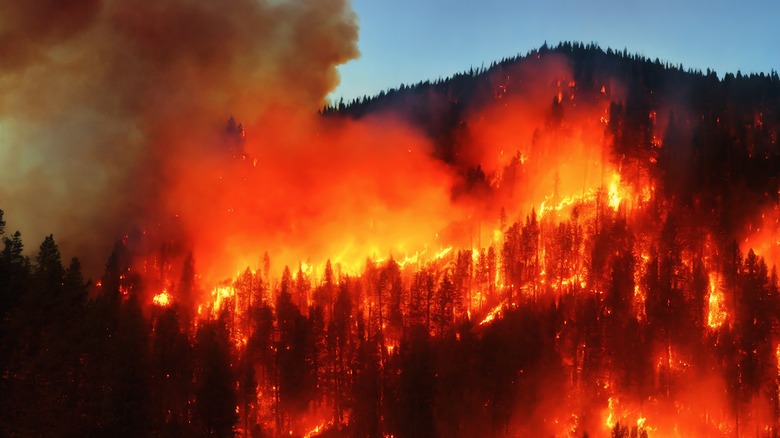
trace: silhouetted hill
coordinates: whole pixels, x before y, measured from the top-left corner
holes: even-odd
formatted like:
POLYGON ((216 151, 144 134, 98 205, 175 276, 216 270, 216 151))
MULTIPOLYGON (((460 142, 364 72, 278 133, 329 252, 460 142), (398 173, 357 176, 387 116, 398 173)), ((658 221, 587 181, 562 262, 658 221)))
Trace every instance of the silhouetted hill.
MULTIPOLYGON (((428 135, 435 145, 434 155, 466 175, 475 171, 475 163, 463 160, 464 142, 468 141, 464 133, 477 114, 500 99, 506 100, 536 92, 542 85, 555 82, 571 99, 558 99, 550 92, 546 98, 553 103, 546 109, 548 118, 565 118, 575 108, 609 100, 609 113, 604 115, 611 142, 612 160, 622 166, 638 160, 646 161, 642 169, 655 177, 666 196, 685 207, 696 206, 701 212, 743 210, 743 204, 749 210, 778 198, 778 171, 780 167, 780 151, 777 144, 780 127, 780 78, 777 73, 726 73, 721 79, 716 72, 695 70, 624 51, 604 50, 597 45, 565 42, 555 47, 543 46, 526 54, 494 62, 488 67, 473 68, 448 78, 408 85, 322 109, 325 116, 359 119, 375 115, 391 115, 406 121, 428 135), (564 67, 565 74, 539 66, 541 61, 555 59, 564 67)), ((725 214, 720 225, 730 234, 736 220, 725 214)))
POLYGON ((618 80, 627 91, 626 100, 651 110, 662 102, 675 101, 680 105, 685 105, 690 113, 703 115, 706 120, 717 120, 719 116, 733 135, 744 135, 744 129, 754 123, 756 113, 762 114, 762 125, 776 129, 780 116, 780 78, 777 72, 742 74, 726 73, 721 80, 715 71, 686 69, 682 64, 674 65, 668 62, 622 51, 604 50, 594 44, 564 42, 555 47, 543 45, 540 49, 494 62, 488 67, 471 68, 446 79, 426 80, 413 85, 401 84, 398 88, 380 92, 377 96, 366 96, 324 108, 323 113, 329 115, 337 114, 358 119, 372 114, 390 112, 419 126, 439 141, 441 157, 447 160, 453 159, 447 142, 467 111, 481 106, 501 93, 505 98, 524 88, 522 77, 511 78, 506 74, 543 57, 563 54, 571 64, 572 76, 580 100, 598 98, 602 86, 618 80))

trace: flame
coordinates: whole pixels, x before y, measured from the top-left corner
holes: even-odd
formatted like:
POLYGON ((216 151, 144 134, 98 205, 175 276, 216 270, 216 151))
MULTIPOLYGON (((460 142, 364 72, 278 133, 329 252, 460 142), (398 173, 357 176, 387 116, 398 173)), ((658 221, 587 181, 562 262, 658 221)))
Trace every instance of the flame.
POLYGON ((778 378, 780 378, 780 344, 778 344, 775 349, 775 356, 777 372, 778 378))
POLYGON ((605 423, 606 427, 610 430, 614 428, 619 420, 618 419, 616 413, 616 399, 613 397, 608 397, 608 405, 607 412, 608 414, 605 423))
POLYGON ((212 314, 216 315, 224 308, 226 301, 234 297, 235 295, 235 288, 231 285, 222 285, 214 288, 211 293, 212 300, 210 304, 211 304, 212 314))
MULTIPOLYGON (((607 434, 611 434, 619 423, 622 427, 628 427, 634 418, 635 430, 637 434, 645 433, 649 436, 658 430, 657 427, 650 426, 648 417, 643 414, 640 407, 629 402, 626 403, 615 395, 608 397, 606 412, 606 417, 603 425, 607 434)), ((674 435, 680 436, 679 432, 674 435)), ((641 436, 639 435, 630 435, 633 436, 641 436)))
MULTIPOLYGON (((579 204, 590 204, 594 202, 599 192, 598 187, 591 187, 578 194, 574 194, 566 196, 560 198, 557 203, 553 203, 554 195, 549 195, 539 204, 538 213, 540 218, 545 216, 552 212, 560 212, 579 204)), ((607 203, 613 210, 617 211, 621 202, 626 195, 624 187, 621 186, 621 176, 619 172, 613 171, 611 175, 607 193, 607 203)), ((652 197, 654 193, 654 187, 651 185, 646 185, 640 193, 634 194, 634 199, 639 203, 647 203, 652 197)))
POLYGON ((740 246, 743 253, 753 250, 755 254, 764 258, 768 266, 780 266, 780 203, 775 203, 772 205, 762 210, 759 215, 751 219, 744 234, 740 246))
POLYGON ((154 305, 162 307, 166 307, 170 305, 172 301, 171 295, 166 291, 168 290, 163 290, 163 291, 155 295, 152 300, 154 305))
POLYGON ((443 249, 436 253, 435 256, 436 259, 442 259, 445 257, 452 251, 452 247, 451 246, 443 249))
POLYGON ((635 283, 634 290, 634 297, 633 304, 634 312, 639 322, 646 320, 646 293, 642 289, 638 283, 635 283))
POLYGON ((709 274, 709 294, 708 301, 707 324, 711 329, 715 330, 721 327, 727 319, 728 314, 725 308, 724 297, 722 290, 718 287, 716 278, 713 274, 709 274))
POLYGON ((504 301, 490 310, 484 318, 478 325, 485 325, 490 323, 497 318, 500 317, 508 302, 504 301))
POLYGON ((612 174, 610 181, 608 195, 609 206, 616 211, 618 210, 622 197, 620 191, 620 185, 621 179, 620 174, 616 172, 612 174))
POLYGON ((303 436, 305 438, 312 438, 316 436, 325 431, 327 427, 331 425, 331 424, 326 422, 322 422, 310 430, 306 432, 303 436))

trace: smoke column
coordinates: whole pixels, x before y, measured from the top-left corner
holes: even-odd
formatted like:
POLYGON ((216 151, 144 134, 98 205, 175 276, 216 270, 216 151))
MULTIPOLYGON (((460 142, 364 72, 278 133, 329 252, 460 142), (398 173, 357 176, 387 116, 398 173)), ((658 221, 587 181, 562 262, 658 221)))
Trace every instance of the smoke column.
POLYGON ((92 272, 104 262, 113 241, 132 227, 159 223, 180 208, 175 200, 166 199, 170 189, 181 186, 182 157, 197 157, 204 167, 224 139, 220 137, 229 115, 257 127, 271 114, 290 123, 315 113, 338 80, 336 66, 356 57, 357 23, 347 0, 274 1, 239 0, 226 3, 195 0, 178 0, 126 2, 107 0, 23 2, 0 0, 0 151, 0 208, 4 208, 10 229, 21 229, 29 251, 47 234, 53 231, 66 256, 78 255, 92 272))
POLYGON ((150 252, 175 239, 180 256, 192 249, 198 272, 213 282, 232 276, 247 266, 256 267, 267 250, 277 270, 288 264, 333 262, 355 272, 367 259, 402 258, 421 252, 433 254, 449 246, 469 247, 491 236, 501 210, 505 207, 511 221, 531 210, 604 183, 603 123, 608 99, 585 102, 567 112, 563 127, 552 122, 551 101, 574 100, 570 60, 553 55, 490 77, 489 98, 466 108, 453 162, 436 158, 435 140, 405 119, 413 103, 357 120, 341 117, 320 117, 317 112, 338 80, 336 66, 356 57, 357 21, 346 0, 272 1, 239 0, 225 5, 200 0, 53 2, 30 5, 0 0, 5 13, 0 24, 0 203, 11 230, 20 229, 31 254, 44 235, 53 232, 66 257, 79 256, 91 276, 98 277, 115 240, 128 233, 146 234, 150 252), (246 136, 225 130, 230 116, 241 122, 246 136), (524 85, 503 100, 509 82, 524 85), (487 181, 475 182, 470 179, 481 166, 487 181), (504 169, 517 161, 511 177, 504 169))

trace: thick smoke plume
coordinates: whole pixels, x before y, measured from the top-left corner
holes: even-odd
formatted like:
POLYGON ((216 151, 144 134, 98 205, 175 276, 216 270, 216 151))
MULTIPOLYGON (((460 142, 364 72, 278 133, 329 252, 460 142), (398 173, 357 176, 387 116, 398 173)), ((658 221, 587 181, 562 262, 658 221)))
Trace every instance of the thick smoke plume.
POLYGON ((264 252, 270 253, 276 268, 308 262, 320 264, 329 258, 343 269, 356 270, 368 258, 403 258, 420 253, 432 254, 449 245, 473 246, 488 236, 501 208, 511 204, 510 215, 522 214, 548 200, 551 186, 562 196, 597 186, 602 179, 603 129, 598 116, 605 113, 606 100, 567 114, 567 126, 560 127, 549 98, 573 99, 569 60, 554 55, 492 78, 495 92, 507 91, 503 80, 525 84, 508 99, 495 98, 474 106, 464 114, 468 128, 460 132, 457 160, 448 162, 435 154, 435 139, 404 120, 405 107, 358 120, 319 117, 317 111, 338 79, 335 67, 357 56, 357 24, 347 1, 263 2, 244 0, 227 5, 188 0, 126 4, 118 1, 8 5, 0 45, 6 63, 2 64, 0 201, 11 227, 19 228, 29 243, 52 231, 67 256, 79 255, 92 276, 98 275, 115 239, 130 232, 148 235, 146 253, 173 239, 180 258, 192 248, 199 273, 213 281, 234 275, 239 268, 259 266, 264 252), (522 158, 522 171, 509 176, 507 169, 522 158))
MULTIPOLYGON (((285 129, 299 131, 307 113, 315 114, 338 79, 335 67, 357 56, 357 22, 346 0, 272 1, 239 0, 227 3, 193 0, 123 2, 110 0, 22 2, 4 0, 0 2, 0 183, 0 202, 10 226, 20 229, 30 243, 53 231, 66 255, 80 255, 93 270, 104 261, 114 239, 133 227, 163 226, 182 207, 168 197, 170 190, 185 190, 182 163, 199 168, 214 168, 214 154, 224 145, 223 128, 230 114, 268 136, 263 146, 281 148, 272 124, 283 123, 285 129)), ((313 167, 326 152, 312 150, 297 167, 313 167)), ((210 187, 207 173, 191 190, 188 197, 197 196, 196 188, 210 187)), ((204 203, 199 213, 208 217, 216 207, 204 203)))

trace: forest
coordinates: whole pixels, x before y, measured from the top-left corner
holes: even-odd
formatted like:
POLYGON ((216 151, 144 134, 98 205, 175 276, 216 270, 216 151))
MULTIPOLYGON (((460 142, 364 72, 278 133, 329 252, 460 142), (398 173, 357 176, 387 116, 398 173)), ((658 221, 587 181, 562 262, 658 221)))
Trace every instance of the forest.
MULTIPOLYGON (((717 75, 581 43, 562 43, 432 82, 428 81, 322 109, 318 117, 334 123, 392 116, 425 133, 433 145, 431 156, 458 176, 449 196, 479 212, 457 230, 443 230, 440 238, 411 253, 368 254, 358 265, 302 257, 297 264, 277 264, 274 253, 257 247, 257 266, 236 266, 235 278, 209 279, 187 243, 136 229, 118 237, 101 275, 87 279, 77 258, 64 261, 53 234, 34 247, 0 217, 0 436, 501 437, 505 436, 628 437, 679 436, 780 436, 780 286, 775 265, 780 258, 780 78, 777 73, 717 75), (499 143, 501 160, 492 162, 475 152, 499 143), (514 126, 531 123, 528 134, 514 126)), ((237 152, 247 132, 231 118, 225 131, 227 155, 249 169, 252 158, 237 152)))

